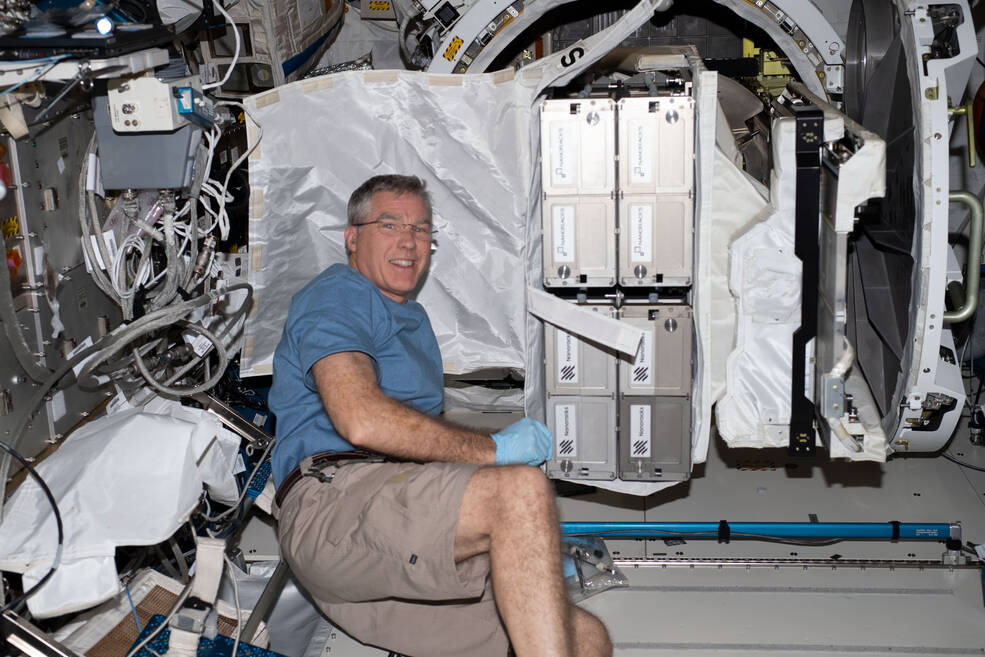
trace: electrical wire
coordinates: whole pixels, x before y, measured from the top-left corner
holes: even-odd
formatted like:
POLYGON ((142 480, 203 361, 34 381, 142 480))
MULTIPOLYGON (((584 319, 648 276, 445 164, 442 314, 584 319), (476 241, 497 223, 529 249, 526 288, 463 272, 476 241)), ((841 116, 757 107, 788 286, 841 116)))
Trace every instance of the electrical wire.
POLYGON ((176 239, 176 234, 174 225, 173 202, 164 216, 164 228, 166 263, 165 271, 166 277, 163 286, 153 298, 150 305, 152 309, 165 307, 177 294, 177 283, 180 273, 181 267, 176 239))
POLYGON ((129 585, 129 580, 125 584, 125 590, 131 609, 134 618, 138 633, 142 632, 142 628, 140 623, 138 614, 130 592, 129 585))
POLYGON ((223 16, 233 32, 235 41, 235 46, 234 55, 231 62, 228 66, 225 76, 218 82, 203 85, 203 91, 219 87, 226 83, 230 77, 239 59, 241 44, 241 40, 239 32, 234 20, 228 12, 223 8, 221 0, 216 0, 213 5, 223 16))
MULTIPOLYGON (((23 437, 27 427, 36 411, 44 402, 49 392, 71 369, 90 356, 98 351, 100 342, 83 350, 63 363, 36 389, 34 394, 28 401, 25 407, 26 411, 10 435, 10 441, 8 445, 12 450, 16 450, 19 442, 23 437)), ((9 471, 11 455, 5 453, 0 462, 0 482, 5 482, 9 471)), ((5 489, 0 489, 0 519, 2 519, 5 499, 5 489)))
POLYGON ((258 460, 256 465, 243 485, 243 490, 235 504, 228 509, 215 516, 211 516, 203 513, 201 514, 204 519, 210 522, 218 522, 226 518, 240 507, 248 492, 252 481, 263 464, 266 460, 276 440, 271 440, 258 460))
POLYGON ((150 313, 128 324, 123 324, 105 337, 99 344, 105 340, 107 343, 97 355, 87 362, 78 375, 78 380, 83 382, 92 375, 95 368, 126 349, 133 340, 163 328, 169 327, 196 309, 209 304, 222 295, 214 293, 200 295, 192 299, 150 313))
MULTIPOLYGON (((30 476, 35 479, 51 506, 55 519, 57 534, 57 545, 53 562, 44 576, 32 587, 10 602, 0 607, 0 614, 9 610, 17 608, 21 603, 25 601, 50 579, 60 564, 62 557, 64 537, 62 519, 55 499, 45 481, 22 455, 10 446, 0 440, 0 446, 5 452, 19 461, 27 471, 30 476)), ((0 514, 2 514, 2 491, 0 491, 0 514)), ((7 481, 5 477, 1 481, 7 481)))
MULTIPOLYGON (((98 288, 122 308, 124 305, 114 289, 109 279, 98 265, 93 246, 93 241, 88 214, 91 208, 95 208, 94 191, 87 190, 90 159, 96 154, 96 135, 93 134, 83 158, 80 170, 78 188, 79 220, 82 237, 82 247, 87 261, 90 265, 90 273, 98 288)), ((129 319, 125 312, 124 314, 125 319, 129 319)))
MULTIPOLYGON (((64 362, 38 387, 26 406, 26 411, 11 434, 10 447, 16 449, 36 411, 44 403, 45 398, 61 379, 80 363, 87 361, 77 377, 80 382, 89 378, 96 367, 127 348, 131 342, 148 334, 169 326, 197 308, 207 305, 224 295, 226 290, 202 295, 181 303, 150 313, 129 324, 122 324, 97 342, 64 362)), ((5 455, 0 462, 0 481, 5 481, 10 465, 10 456, 5 455)), ((2 518, 4 493, 0 490, 0 518, 2 518)), ((226 291, 230 291, 241 286, 230 286, 226 291)))
MULTIPOLYGON (((958 359, 959 367, 963 367, 965 362, 965 357, 970 346, 973 340, 973 336, 969 335, 962 348, 958 359)), ((972 400, 970 391, 963 381, 963 390, 965 394, 965 403, 973 412, 975 404, 972 400)), ((974 368, 972 364, 972 376, 974 376, 974 368)))
MULTIPOLYGON (((111 255, 100 223, 99 215, 95 200, 95 194, 94 190, 88 190, 86 194, 89 211, 89 218, 91 225, 92 235, 96 243, 98 253, 104 266, 109 266, 112 261, 111 255)), ((97 272, 100 268, 97 260, 92 260, 92 270, 97 272)))
POLYGON ((252 153, 258 146, 262 138, 263 128, 244 104, 234 101, 218 101, 215 106, 228 106, 240 108, 246 117, 255 125, 258 131, 255 142, 241 155, 232 163, 227 171, 221 190, 218 218, 221 240, 228 239, 230 228, 228 215, 226 209, 229 182, 233 173, 252 153))
POLYGON ((170 395, 179 396, 195 394, 213 387, 221 380, 229 361, 228 345, 221 342, 245 316, 252 304, 252 286, 246 283, 239 283, 214 293, 217 298, 242 289, 247 290, 247 295, 243 302, 229 318, 222 329, 218 334, 213 334, 203 327, 189 323, 182 324, 190 329, 200 333, 212 342, 215 347, 220 359, 215 373, 204 383, 193 388, 174 388, 169 386, 205 359, 207 353, 197 357, 187 364, 179 368, 162 384, 153 378, 138 354, 134 358, 137 366, 147 382, 158 391, 170 395))
POLYGON ((941 455, 946 459, 953 462, 962 467, 982 472, 985 472, 985 467, 978 466, 961 460, 945 452, 941 455))
MULTIPOLYGON (((50 392, 64 376, 83 361, 87 361, 77 377, 81 383, 90 378, 97 367, 123 351, 135 340, 171 325, 196 309, 206 305, 237 289, 250 288, 246 283, 227 287, 224 291, 211 292, 148 314, 132 323, 121 325, 94 345, 83 350, 63 363, 38 387, 26 406, 26 410, 11 434, 9 447, 15 450, 25 434, 27 426, 50 392)), ((11 457, 5 454, 0 461, 0 481, 6 481, 9 470, 11 457)), ((2 518, 6 491, 0 491, 0 518, 2 518)), ((234 322, 230 322, 226 328, 230 330, 234 322)), ((236 312, 246 312, 242 308, 236 312)))
POLYGON ((138 350, 134 349, 132 353, 138 368, 147 383, 153 388, 163 395, 180 396, 190 395, 205 391, 215 386, 221 378, 228 364, 229 359, 228 354, 224 346, 216 335, 202 326, 184 321, 180 323, 186 328, 195 331, 208 339, 214 347, 219 357, 219 362, 214 375, 201 384, 188 388, 178 388, 159 383, 148 369, 138 350))

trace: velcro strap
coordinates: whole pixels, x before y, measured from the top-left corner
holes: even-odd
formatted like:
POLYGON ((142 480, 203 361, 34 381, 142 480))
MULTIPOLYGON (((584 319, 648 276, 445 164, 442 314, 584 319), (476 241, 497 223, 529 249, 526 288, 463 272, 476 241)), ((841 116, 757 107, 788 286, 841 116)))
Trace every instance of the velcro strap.
POLYGON ((168 650, 166 654, 170 657, 196 657, 198 649, 200 634, 174 627, 169 628, 168 650))
POLYGON ((718 529, 718 543, 729 543, 731 535, 730 526, 726 520, 721 520, 718 529))
POLYGON ((224 560, 225 540, 221 539, 205 537, 196 537, 197 548, 196 553, 196 571, 190 596, 197 598, 211 605, 215 603, 224 566, 224 560))

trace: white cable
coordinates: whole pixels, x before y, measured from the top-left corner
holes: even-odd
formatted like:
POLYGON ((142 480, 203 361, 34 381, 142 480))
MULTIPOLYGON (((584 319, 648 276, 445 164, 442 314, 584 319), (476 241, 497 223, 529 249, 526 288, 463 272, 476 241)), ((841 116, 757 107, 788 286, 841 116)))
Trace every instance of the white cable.
POLYGON ((143 249, 135 245, 124 243, 123 247, 117 251, 112 264, 111 281, 113 288, 121 299, 128 299, 134 294, 136 287, 136 281, 128 288, 125 283, 125 276, 126 272, 121 267, 127 255, 126 249, 131 246, 141 254, 143 249))
POLYGON ((237 509, 239 508, 246 496, 253 479, 265 461, 269 453, 273 446, 274 441, 270 441, 258 460, 256 465, 244 483, 243 490, 236 503, 228 509, 215 516, 207 515, 203 515, 204 519, 210 522, 217 522, 227 517, 237 509))
MULTIPOLYGON (((182 217, 190 212, 192 202, 202 201, 204 212, 213 218, 211 225, 206 230, 197 225, 197 233, 196 237, 201 238, 212 232, 219 223, 219 215, 212 207, 209 201, 210 199, 221 205, 221 196, 222 188, 219 182, 207 177, 202 180, 200 189, 204 196, 200 196, 197 200, 193 198, 189 198, 175 217, 182 217)), ((213 126, 209 131, 204 133, 204 137, 207 143, 207 156, 202 170, 206 172, 211 171, 216 148, 222 133, 218 126, 213 126)))
POLYGON ((830 372, 830 376, 837 378, 843 378, 854 362, 855 355, 856 354, 846 335, 843 340, 843 353, 830 372))
POLYGON ((237 577, 235 573, 233 564, 227 555, 223 554, 233 586, 236 618, 236 626, 234 639, 234 643, 231 654, 232 657, 236 657, 240 642, 242 624, 243 624, 237 577))
POLYGON ((863 449, 862 445, 845 429, 841 422, 840 418, 829 418, 828 423, 832 431, 841 443, 848 451, 856 453, 861 453, 863 449))
POLYGON ((235 41, 235 49, 233 58, 227 69, 226 73, 222 80, 217 82, 203 85, 203 91, 218 87, 226 83, 231 75, 234 68, 238 61, 241 45, 239 31, 233 19, 228 12, 224 9, 221 0, 213 3, 213 6, 223 15, 233 32, 235 41))
POLYGON ((249 156, 257 147, 262 139, 263 131, 262 127, 248 109, 241 103, 233 101, 218 101, 215 106, 225 105, 240 108, 248 119, 257 127, 258 132, 255 142, 236 160, 231 164, 227 172, 222 186, 221 193, 219 215, 220 238, 225 241, 228 237, 230 228, 228 215, 225 208, 226 198, 228 191, 228 186, 233 173, 243 161, 245 161, 249 156))

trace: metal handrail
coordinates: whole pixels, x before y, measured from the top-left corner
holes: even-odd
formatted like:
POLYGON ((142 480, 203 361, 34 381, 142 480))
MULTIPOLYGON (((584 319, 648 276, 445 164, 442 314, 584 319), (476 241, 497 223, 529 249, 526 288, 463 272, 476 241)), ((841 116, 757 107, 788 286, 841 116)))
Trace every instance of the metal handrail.
POLYGON ((968 252, 968 259, 965 278, 965 300, 963 305, 958 309, 951 311, 945 311, 943 315, 943 324, 961 323, 974 315, 977 308, 980 284, 980 269, 981 263, 983 224, 983 206, 980 199, 968 191, 950 191, 949 198, 950 202, 957 202, 964 203, 970 211, 970 226, 968 252))

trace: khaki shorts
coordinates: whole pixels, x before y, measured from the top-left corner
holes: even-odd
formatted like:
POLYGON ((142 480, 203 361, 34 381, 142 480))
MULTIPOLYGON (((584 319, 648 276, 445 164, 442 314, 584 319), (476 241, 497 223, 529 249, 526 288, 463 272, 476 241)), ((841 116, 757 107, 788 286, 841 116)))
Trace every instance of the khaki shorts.
POLYGON ((331 621, 358 640, 412 657, 469 656, 505 657, 509 644, 490 591, 488 555, 480 555, 458 564, 454 562, 454 541, 460 507, 466 485, 477 466, 440 463, 357 463, 324 468, 331 481, 323 481, 306 475, 289 490, 282 507, 277 511, 281 552, 296 577, 331 621))

